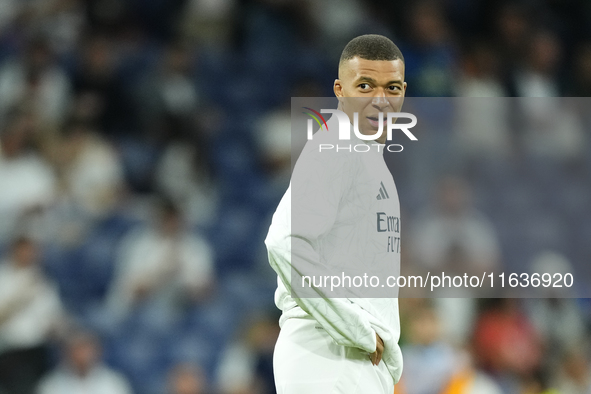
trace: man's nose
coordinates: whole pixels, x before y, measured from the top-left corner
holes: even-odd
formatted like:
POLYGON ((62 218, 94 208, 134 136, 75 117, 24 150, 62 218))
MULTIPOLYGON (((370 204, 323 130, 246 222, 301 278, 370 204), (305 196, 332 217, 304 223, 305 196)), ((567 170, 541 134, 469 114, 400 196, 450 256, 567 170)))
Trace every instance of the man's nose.
POLYGON ((380 92, 376 94, 376 95, 372 100, 372 105, 377 109, 381 111, 383 110, 390 105, 389 101, 387 100, 384 92, 380 92))

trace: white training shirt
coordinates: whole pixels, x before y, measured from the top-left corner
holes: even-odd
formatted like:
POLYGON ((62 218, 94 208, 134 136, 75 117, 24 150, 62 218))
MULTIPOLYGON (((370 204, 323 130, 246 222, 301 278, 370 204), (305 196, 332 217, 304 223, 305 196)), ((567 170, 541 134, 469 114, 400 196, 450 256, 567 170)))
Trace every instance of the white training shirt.
POLYGON ((398 343, 400 332, 398 298, 367 298, 367 288, 352 288, 346 298, 329 298, 323 294, 327 288, 316 288, 317 298, 292 298, 292 279, 300 281, 302 276, 323 274, 336 275, 340 273, 339 267, 356 266, 369 273, 373 267, 391 267, 391 275, 399 275, 400 259, 400 209, 397 191, 391 174, 384 161, 383 153, 385 146, 374 141, 359 140, 352 131, 350 141, 338 141, 338 123, 334 115, 328 122, 328 132, 323 126, 305 146, 295 166, 290 185, 273 216, 272 221, 265 243, 267 247, 270 265, 278 273, 278 287, 275 294, 275 303, 282 312, 280 326, 289 318, 314 318, 339 345, 359 348, 372 354, 376 348, 376 332, 383 339, 385 347, 382 359, 396 384, 402 372, 402 357, 398 343), (369 145, 371 149, 367 153, 349 152, 343 149, 318 152, 320 144, 330 144, 341 147, 369 145))

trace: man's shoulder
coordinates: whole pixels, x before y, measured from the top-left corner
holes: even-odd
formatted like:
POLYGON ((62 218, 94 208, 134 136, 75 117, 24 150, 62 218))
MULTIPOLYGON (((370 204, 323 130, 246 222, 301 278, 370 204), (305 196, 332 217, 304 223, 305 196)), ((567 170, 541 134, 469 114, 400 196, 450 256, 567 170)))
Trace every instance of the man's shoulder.
POLYGON ((65 384, 71 383, 71 377, 63 367, 58 367, 58 368, 50 372, 41 379, 39 383, 37 392, 40 394, 54 394, 60 393, 59 388, 65 384))
POLYGON ((338 133, 322 129, 314 134, 313 138, 307 142, 299 156, 296 163, 296 168, 304 169, 314 172, 324 172, 342 169, 343 166, 351 165, 357 160, 358 156, 354 151, 348 151, 350 144, 345 141, 340 141, 338 137, 338 133))
POLYGON ((125 376, 121 373, 103 364, 95 366, 93 373, 95 380, 101 384, 104 388, 109 390, 112 394, 125 394, 130 393, 130 388, 129 383, 125 376))

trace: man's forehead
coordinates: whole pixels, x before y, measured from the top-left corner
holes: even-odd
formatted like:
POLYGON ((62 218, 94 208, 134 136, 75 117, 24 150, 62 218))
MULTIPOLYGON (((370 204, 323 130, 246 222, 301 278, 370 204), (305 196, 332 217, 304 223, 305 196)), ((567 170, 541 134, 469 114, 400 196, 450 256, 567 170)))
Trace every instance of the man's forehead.
POLYGON ((339 78, 349 78, 356 79, 363 76, 370 76, 374 78, 385 79, 403 79, 404 75, 404 63, 399 59, 388 61, 390 60, 369 60, 357 57, 346 60, 339 66, 339 78))

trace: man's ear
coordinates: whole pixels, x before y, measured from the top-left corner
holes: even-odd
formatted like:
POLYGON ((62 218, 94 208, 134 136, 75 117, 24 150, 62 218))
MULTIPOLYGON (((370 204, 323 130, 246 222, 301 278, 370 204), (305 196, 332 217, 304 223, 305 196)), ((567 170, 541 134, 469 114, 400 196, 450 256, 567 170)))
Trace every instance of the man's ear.
POLYGON ((334 83, 333 88, 334 93, 337 98, 343 97, 343 88, 340 79, 335 79, 334 83))
POLYGON ((404 81, 403 86, 404 93, 406 93, 407 86, 407 82, 405 82, 404 81))

